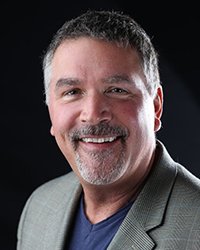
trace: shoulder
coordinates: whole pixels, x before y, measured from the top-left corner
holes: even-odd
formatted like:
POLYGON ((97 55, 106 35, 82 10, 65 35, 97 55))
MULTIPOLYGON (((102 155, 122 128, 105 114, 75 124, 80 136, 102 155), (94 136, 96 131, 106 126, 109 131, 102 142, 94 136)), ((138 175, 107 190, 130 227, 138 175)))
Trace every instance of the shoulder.
POLYGON ((28 212, 32 216, 35 214, 41 213, 45 211, 45 213, 49 212, 50 213, 57 210, 60 205, 61 203, 62 205, 63 200, 67 201, 68 200, 72 197, 74 196, 76 189, 77 191, 80 187, 79 182, 77 178, 73 172, 71 172, 67 174, 56 178, 49 181, 43 184, 34 190, 26 202, 26 203, 23 209, 21 217, 26 216, 28 212))
POLYGON ((178 163, 176 164, 177 168, 177 175, 174 187, 182 196, 186 198, 191 199, 194 197, 196 197, 198 198, 195 203, 198 202, 200 205, 200 179, 190 172, 187 168, 182 165, 178 163))
POLYGON ((37 209, 48 206, 51 206, 52 209, 57 207, 57 203, 58 205, 62 200, 63 199, 68 200, 73 194, 72 190, 73 191, 80 187, 78 179, 73 172, 71 172, 67 174, 48 181, 37 188, 33 191, 28 200, 26 203, 26 206, 30 206, 30 202, 32 208, 37 209))
POLYGON ((73 194, 76 189, 80 188, 80 185, 78 179, 73 172, 70 172, 65 175, 57 177, 57 178, 50 180, 47 182, 43 184, 34 190, 26 202, 24 209, 24 211, 29 207, 30 207, 35 210, 42 209, 42 207, 52 206, 52 210, 55 207, 64 199, 66 200, 70 198, 73 194))
POLYGON ((157 166, 157 171, 162 174, 158 177, 163 180, 161 181, 164 182, 167 178, 168 180, 167 184, 168 183, 170 182, 172 187, 171 192, 172 197, 175 197, 175 199, 180 201, 180 199, 191 201, 191 199, 197 198, 195 202, 195 204, 199 204, 200 202, 200 179, 190 172, 186 167, 172 159, 164 145, 160 142, 158 142, 159 151, 159 158, 157 166))
POLYGON ((174 181, 171 193, 171 199, 173 204, 177 207, 185 207, 195 209, 195 207, 199 214, 200 210, 199 211, 200 204, 200 179, 196 176, 183 165, 176 161, 175 161, 171 158, 172 159, 168 160, 169 168, 175 169, 175 173, 176 172, 174 181))
POLYGON ((184 166, 180 163, 174 160, 170 155, 162 142, 158 141, 157 142, 159 153, 159 158, 158 162, 159 168, 160 169, 166 168, 168 172, 172 170, 175 171, 176 178, 175 181, 181 185, 183 185, 187 184, 187 187, 189 184, 189 187, 199 189, 200 187, 200 179, 188 170, 187 167, 184 166))
POLYGON ((33 191, 26 203, 21 214, 17 234, 18 242, 17 242, 19 250, 22 245, 27 247, 21 249, 29 249, 26 244, 30 244, 27 242, 36 242, 33 244, 40 244, 37 242, 43 242, 43 234, 39 233, 47 230, 48 224, 52 225, 53 221, 57 222, 60 218, 62 220, 66 212, 66 207, 70 207, 73 201, 80 195, 81 191, 81 187, 79 183, 78 179, 73 172, 68 173, 68 174, 58 177, 43 184, 33 191), (54 220, 52 219, 55 215, 56 217, 54 220), (36 238, 39 240, 34 240, 36 238))
POLYGON ((66 216, 70 216, 72 208, 78 199, 81 193, 81 187, 78 179, 73 172, 68 173, 68 174, 58 177, 43 184, 36 189, 30 196, 25 205, 21 214, 17 231, 17 249, 44 249, 43 246, 49 242, 49 244, 53 244, 51 250, 53 247, 56 243, 56 232, 61 226, 62 222, 66 216))
POLYGON ((33 191, 32 196, 38 196, 49 195, 53 194, 58 193, 66 192, 66 189, 70 189, 79 184, 79 182, 77 178, 73 172, 72 171, 66 174, 67 175, 60 176, 51 180, 50 180, 47 182, 38 187, 37 189, 33 191))

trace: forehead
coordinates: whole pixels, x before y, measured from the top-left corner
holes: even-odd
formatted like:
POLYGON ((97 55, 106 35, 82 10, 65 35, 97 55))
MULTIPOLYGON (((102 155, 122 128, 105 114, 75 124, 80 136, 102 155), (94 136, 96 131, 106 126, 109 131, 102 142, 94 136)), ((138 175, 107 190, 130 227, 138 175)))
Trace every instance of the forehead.
MULTIPOLYGON (((90 58, 89 62, 92 61, 94 62, 97 58, 99 61, 101 57, 102 58, 107 62, 106 58, 108 59, 114 57, 117 59, 120 58, 124 58, 123 62, 127 62, 127 63, 131 61, 137 63, 139 62, 139 58, 138 54, 135 49, 134 49, 129 46, 125 47, 121 47, 116 44, 117 43, 103 41, 101 40, 83 37, 80 38, 76 39, 68 39, 62 42, 60 46, 57 49, 54 54, 52 62, 59 62, 59 59, 64 59, 68 57, 73 56, 75 60, 77 58, 81 59, 83 57, 87 57, 88 59, 90 58)), ((116 61, 112 61, 113 64, 116 61)), ((87 63, 88 61, 84 62, 87 63)))
POLYGON ((135 50, 129 46, 125 48, 117 46, 117 44, 100 40, 88 38, 83 37, 83 38, 74 39, 66 40, 59 46, 55 52, 52 62, 51 67, 51 80, 55 81, 59 77, 92 77, 96 78, 101 77, 106 77, 110 75, 126 74, 130 75, 135 73, 143 75, 141 68, 140 58, 135 50))

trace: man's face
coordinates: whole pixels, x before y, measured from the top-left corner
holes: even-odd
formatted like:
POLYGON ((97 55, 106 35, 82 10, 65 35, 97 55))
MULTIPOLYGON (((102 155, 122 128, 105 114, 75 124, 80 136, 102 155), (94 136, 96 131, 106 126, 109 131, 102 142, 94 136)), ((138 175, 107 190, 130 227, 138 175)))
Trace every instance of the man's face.
POLYGON ((67 40, 59 46, 54 56, 51 67, 51 81, 49 95, 49 111, 52 124, 51 133, 55 138, 59 147, 74 171, 79 177, 82 182, 98 185, 112 184, 129 176, 138 176, 143 175, 149 166, 155 145, 155 131, 158 130, 162 107, 162 96, 160 88, 155 99, 149 95, 145 87, 145 79, 141 69, 138 55, 132 48, 121 48, 111 43, 85 38, 80 38, 76 40, 67 40))

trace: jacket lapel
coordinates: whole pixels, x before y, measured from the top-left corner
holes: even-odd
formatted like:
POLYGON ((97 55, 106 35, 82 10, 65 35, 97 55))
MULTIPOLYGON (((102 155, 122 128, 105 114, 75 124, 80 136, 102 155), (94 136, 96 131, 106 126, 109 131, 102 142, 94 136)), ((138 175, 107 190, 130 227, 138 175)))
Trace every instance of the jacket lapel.
POLYGON ((156 165, 152 170, 145 185, 135 201, 132 207, 128 213, 114 238, 108 248, 108 250, 134 249, 141 250, 150 250, 155 247, 156 243, 150 236, 148 232, 155 229, 162 223, 163 219, 166 209, 167 205, 176 175, 176 168, 175 164, 168 154, 166 150, 162 144, 161 149, 162 151, 160 155, 156 165))
POLYGON ((149 250, 153 249, 154 245, 153 241, 145 231, 146 230, 142 227, 134 216, 129 214, 124 221, 120 227, 117 233, 108 248, 108 250, 119 250, 124 249, 129 250, 134 249, 141 250, 146 249, 144 250, 149 250))

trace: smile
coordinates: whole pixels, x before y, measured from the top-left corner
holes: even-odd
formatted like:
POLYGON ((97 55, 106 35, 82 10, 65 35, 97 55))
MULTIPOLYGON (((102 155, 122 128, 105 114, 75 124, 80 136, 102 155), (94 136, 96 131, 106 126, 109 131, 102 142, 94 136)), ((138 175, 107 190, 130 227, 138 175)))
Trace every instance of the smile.
POLYGON ((116 140, 117 137, 113 137, 99 138, 92 138, 88 137, 90 138, 84 138, 80 139, 84 142, 89 143, 99 143, 114 142, 112 141, 116 140))

